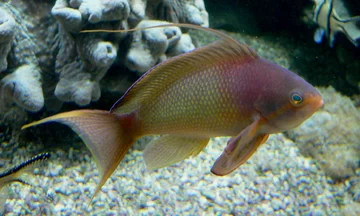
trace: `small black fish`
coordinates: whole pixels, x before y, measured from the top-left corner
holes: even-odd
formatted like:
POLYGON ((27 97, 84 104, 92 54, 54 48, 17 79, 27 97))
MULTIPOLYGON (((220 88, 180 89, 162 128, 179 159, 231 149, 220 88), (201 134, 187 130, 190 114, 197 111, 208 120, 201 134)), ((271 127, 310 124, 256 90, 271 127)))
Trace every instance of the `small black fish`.
POLYGON ((17 165, 10 169, 2 173, 0 173, 0 189, 7 185, 8 184, 14 182, 19 182, 25 184, 29 184, 20 178, 20 177, 23 173, 28 167, 32 166, 38 162, 44 161, 50 158, 51 154, 49 153, 43 153, 35 156, 30 159, 25 161, 18 165, 17 165))

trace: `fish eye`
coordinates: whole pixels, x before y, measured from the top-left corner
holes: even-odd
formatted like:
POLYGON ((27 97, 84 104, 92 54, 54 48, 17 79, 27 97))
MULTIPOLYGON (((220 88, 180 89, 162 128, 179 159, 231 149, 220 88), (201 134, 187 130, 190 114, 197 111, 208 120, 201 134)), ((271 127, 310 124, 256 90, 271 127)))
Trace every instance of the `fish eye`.
POLYGON ((302 103, 304 99, 303 93, 302 92, 297 90, 298 91, 295 91, 291 92, 290 97, 290 101, 292 105, 297 106, 301 104, 302 104, 302 103))

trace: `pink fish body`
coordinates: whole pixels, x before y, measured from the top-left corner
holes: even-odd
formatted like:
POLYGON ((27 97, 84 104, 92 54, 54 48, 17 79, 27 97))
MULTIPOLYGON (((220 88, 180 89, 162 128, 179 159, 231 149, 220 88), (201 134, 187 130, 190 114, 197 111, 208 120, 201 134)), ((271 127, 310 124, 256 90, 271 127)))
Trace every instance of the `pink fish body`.
POLYGON ((184 24, 171 24, 171 26, 189 27, 211 32, 219 36, 221 40, 166 61, 156 66, 147 72, 131 86, 121 99, 114 104, 110 111, 92 110, 81 110, 62 113, 24 126, 24 128, 51 121, 57 121, 70 126, 74 131, 80 135, 95 158, 101 178, 95 194, 107 180, 131 146, 139 138, 147 135, 162 134, 160 138, 152 140, 144 150, 144 159, 149 169, 155 169, 167 166, 183 160, 189 156, 198 154, 207 144, 211 137, 224 136, 232 136, 222 154, 216 161, 211 170, 215 175, 226 175, 245 162, 268 137, 272 133, 276 133, 296 127, 308 118, 323 105, 323 101, 318 91, 312 86, 299 76, 284 68, 261 58, 249 47, 236 41, 228 36, 215 30, 184 24))

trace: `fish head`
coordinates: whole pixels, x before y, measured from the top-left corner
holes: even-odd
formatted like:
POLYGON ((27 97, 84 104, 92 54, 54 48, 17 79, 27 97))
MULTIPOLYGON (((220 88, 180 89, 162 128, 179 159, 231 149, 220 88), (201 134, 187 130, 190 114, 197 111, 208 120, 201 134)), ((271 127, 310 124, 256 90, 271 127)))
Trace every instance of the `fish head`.
POLYGON ((302 78, 294 73, 277 65, 276 64, 277 80, 270 79, 266 86, 262 91, 255 104, 255 107, 262 117, 266 118, 266 123, 263 127, 263 132, 270 133, 276 133, 291 129, 299 125, 314 114, 318 110, 322 107, 324 103, 321 95, 314 87, 302 78))
POLYGON ((316 89, 312 87, 312 89, 304 89, 296 88, 289 91, 287 95, 283 96, 288 98, 288 101, 283 104, 280 104, 277 106, 282 107, 276 112, 274 112, 274 115, 268 116, 268 125, 270 125, 274 128, 280 130, 278 131, 283 131, 291 129, 299 125, 314 114, 317 110, 323 106, 323 101, 320 94, 316 89))

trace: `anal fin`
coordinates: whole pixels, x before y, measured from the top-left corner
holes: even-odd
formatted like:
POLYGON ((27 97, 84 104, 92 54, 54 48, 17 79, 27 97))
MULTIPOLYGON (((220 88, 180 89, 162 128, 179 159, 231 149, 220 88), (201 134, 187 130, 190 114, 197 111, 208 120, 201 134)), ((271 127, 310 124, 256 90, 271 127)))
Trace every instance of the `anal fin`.
POLYGON ((170 135, 164 135, 159 138, 152 140, 146 147, 144 151, 144 159, 147 166, 149 170, 152 170, 168 166, 174 164, 183 160, 190 156, 195 156, 200 153, 203 148, 208 144, 210 138, 199 138, 189 137, 170 135))

